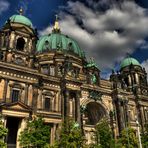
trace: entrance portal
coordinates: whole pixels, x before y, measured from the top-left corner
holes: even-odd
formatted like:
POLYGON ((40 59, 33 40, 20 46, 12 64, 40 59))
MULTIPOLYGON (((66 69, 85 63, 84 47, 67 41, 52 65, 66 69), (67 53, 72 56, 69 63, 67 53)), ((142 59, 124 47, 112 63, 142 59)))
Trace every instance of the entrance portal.
POLYGON ((21 120, 21 118, 11 117, 7 117, 7 122, 6 126, 8 130, 7 143, 7 148, 16 148, 17 137, 18 127, 21 120))
POLYGON ((87 109, 85 113, 85 115, 88 119, 87 124, 94 125, 96 125, 100 119, 101 120, 106 114, 106 111, 104 107, 100 104, 96 102, 91 102, 87 104, 87 109))

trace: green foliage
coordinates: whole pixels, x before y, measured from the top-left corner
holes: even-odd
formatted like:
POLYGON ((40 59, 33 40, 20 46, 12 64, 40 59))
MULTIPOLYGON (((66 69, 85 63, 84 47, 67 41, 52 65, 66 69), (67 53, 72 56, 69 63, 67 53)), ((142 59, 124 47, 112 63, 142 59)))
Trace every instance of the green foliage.
POLYGON ((64 124, 63 122, 62 127, 60 131, 60 136, 55 145, 54 148, 78 148, 82 147, 81 148, 85 146, 83 146, 84 142, 84 137, 83 137, 81 129, 77 123, 70 119, 68 119, 64 124))
POLYGON ((0 148, 6 148, 6 142, 5 144, 4 139, 7 134, 8 130, 5 128, 1 118, 0 119, 0 148))
POLYGON ((136 137, 135 130, 129 127, 127 128, 126 128, 122 131, 121 136, 122 137, 118 139, 118 145, 120 145, 120 147, 125 148, 138 148, 138 138, 136 137))
POLYGON ((147 148, 148 146, 148 124, 145 125, 145 130, 143 134, 142 135, 142 142, 143 146, 147 148))
POLYGON ((96 128, 94 134, 94 138, 95 144, 93 144, 89 147, 98 148, 110 148, 114 146, 114 141, 112 137, 112 132, 108 122, 106 118, 105 118, 100 121, 99 122, 96 126, 96 128))
POLYGON ((20 144, 23 148, 44 148, 48 146, 50 138, 50 127, 47 125, 45 125, 43 120, 40 116, 39 118, 36 118, 31 121, 28 121, 27 124, 26 128, 21 133, 19 138, 20 144))

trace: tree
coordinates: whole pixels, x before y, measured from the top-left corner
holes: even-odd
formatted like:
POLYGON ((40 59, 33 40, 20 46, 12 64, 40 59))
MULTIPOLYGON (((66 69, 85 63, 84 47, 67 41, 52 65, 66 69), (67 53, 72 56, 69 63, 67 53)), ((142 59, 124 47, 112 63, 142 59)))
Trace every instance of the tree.
POLYGON ((49 146, 50 134, 50 128, 49 126, 44 124, 44 120, 40 117, 36 118, 35 117, 32 121, 28 121, 27 124, 26 128, 20 133, 19 142, 20 140, 20 145, 24 148, 45 148, 48 144, 49 146))
POLYGON ((109 148, 114 147, 114 140, 113 140, 111 128, 110 128, 108 120, 105 118, 103 118, 103 119, 99 121, 99 122, 96 126, 94 133, 94 144, 93 144, 89 147, 98 148, 109 148))
POLYGON ((136 137, 135 130, 129 127, 127 128, 125 128, 121 133, 121 138, 119 138, 117 143, 121 146, 119 147, 126 148, 138 148, 138 138, 136 137))
POLYGON ((6 148, 6 142, 5 144, 4 139, 8 132, 7 128, 5 128, 2 120, 0 116, 0 148, 6 148))
POLYGON ((142 135, 142 141, 143 147, 147 148, 148 146, 148 124, 145 125, 145 130, 143 134, 142 135))
POLYGON ((66 122, 63 123, 60 131, 60 135, 58 141, 57 139, 55 146, 53 147, 62 148, 78 148, 82 147, 80 148, 84 147, 84 137, 83 137, 81 129, 78 123, 75 122, 71 119, 67 119, 66 122))

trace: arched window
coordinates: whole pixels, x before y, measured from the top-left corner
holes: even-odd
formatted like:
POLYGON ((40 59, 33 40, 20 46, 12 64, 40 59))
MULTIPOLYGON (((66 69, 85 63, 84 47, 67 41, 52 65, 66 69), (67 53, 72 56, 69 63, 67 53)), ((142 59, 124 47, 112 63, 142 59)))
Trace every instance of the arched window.
POLYGON ((128 85, 129 87, 129 81, 127 76, 126 78, 125 76, 124 81, 127 87, 128 85))
POLYGON ((49 68, 48 64, 44 64, 44 66, 43 64, 41 70, 43 74, 48 74, 49 72, 49 68))
POLYGON ((2 51, 0 51, 0 60, 3 60, 4 56, 2 51))
POLYGON ((43 49, 44 51, 48 51, 49 47, 49 41, 47 39, 44 44, 43 49))
POLYGON ((25 40, 21 37, 17 39, 16 49, 20 51, 23 51, 24 49, 25 44, 25 40))
POLYGON ((68 45, 69 51, 73 51, 73 46, 72 42, 69 42, 68 45))

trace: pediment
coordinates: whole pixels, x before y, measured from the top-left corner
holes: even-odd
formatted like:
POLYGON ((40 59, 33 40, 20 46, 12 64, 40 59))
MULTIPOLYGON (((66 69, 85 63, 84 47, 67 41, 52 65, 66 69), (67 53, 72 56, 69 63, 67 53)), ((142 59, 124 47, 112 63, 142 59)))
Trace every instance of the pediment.
POLYGON ((14 24, 11 26, 13 26, 15 30, 23 32, 27 34, 32 34, 33 36, 34 33, 32 29, 24 25, 20 24, 14 24))
POLYGON ((29 30, 28 28, 24 26, 24 27, 19 28, 19 30, 23 32, 28 32, 26 33, 30 32, 30 28, 29 30))
POLYGON ((20 110, 27 111, 31 111, 31 108, 23 103, 21 102, 14 102, 16 103, 11 103, 7 104, 7 103, 2 105, 2 108, 5 108, 15 110, 20 110))
POLYGON ((20 29, 16 29, 21 32, 23 32, 27 34, 30 33, 28 34, 33 34, 32 30, 25 26, 22 27, 18 28, 20 29))

